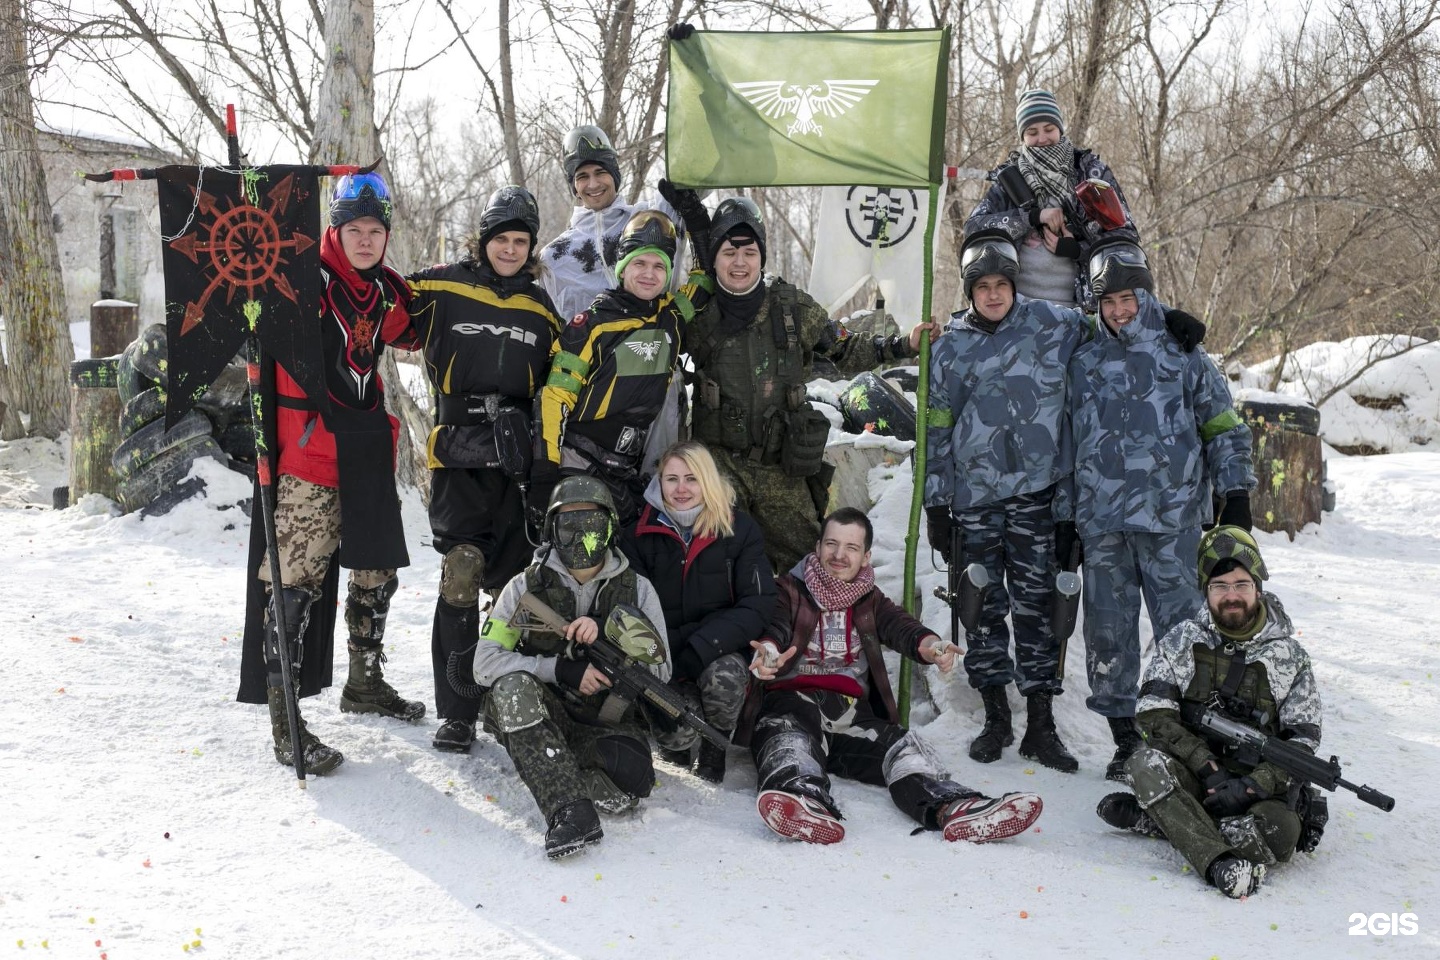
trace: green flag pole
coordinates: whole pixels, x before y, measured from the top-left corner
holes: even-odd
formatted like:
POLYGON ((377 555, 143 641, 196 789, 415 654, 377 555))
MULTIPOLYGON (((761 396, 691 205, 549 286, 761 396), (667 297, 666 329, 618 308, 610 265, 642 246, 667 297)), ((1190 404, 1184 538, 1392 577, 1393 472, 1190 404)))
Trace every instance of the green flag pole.
MULTIPOLYGON (((922 333, 919 348, 916 400, 916 435, 912 459, 914 479, 906 544, 904 574, 904 610, 919 619, 916 591, 916 568, 926 466, 930 337, 928 330, 922 333)), ((927 224, 923 237, 922 298, 921 322, 928 322, 931 316, 933 285, 933 251, 940 187, 939 183, 930 185, 927 224)), ((912 662, 906 658, 901 661, 898 689, 898 706, 901 724, 908 726, 911 694, 912 662)))

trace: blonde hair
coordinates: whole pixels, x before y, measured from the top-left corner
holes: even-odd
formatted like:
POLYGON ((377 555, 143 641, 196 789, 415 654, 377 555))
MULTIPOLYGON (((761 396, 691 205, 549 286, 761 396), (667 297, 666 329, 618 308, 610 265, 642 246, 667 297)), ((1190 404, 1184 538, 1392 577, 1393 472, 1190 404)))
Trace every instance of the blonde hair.
POLYGON ((672 445, 661 454, 658 461, 658 473, 663 477, 665 466, 671 459, 680 459, 695 476, 700 492, 703 506, 694 523, 694 534, 706 537, 728 537, 734 535, 734 507, 736 496, 732 484, 721 475, 711 454, 703 444, 695 441, 683 441, 672 445))

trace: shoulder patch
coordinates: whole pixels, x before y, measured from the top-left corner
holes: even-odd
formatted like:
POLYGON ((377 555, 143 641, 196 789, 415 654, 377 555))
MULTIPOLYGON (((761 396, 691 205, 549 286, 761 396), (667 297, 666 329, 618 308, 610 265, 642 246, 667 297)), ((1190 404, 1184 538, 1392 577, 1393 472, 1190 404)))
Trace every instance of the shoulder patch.
POLYGON ((570 321, 569 326, 576 327, 584 326, 589 317, 589 311, 583 311, 576 314, 570 321))

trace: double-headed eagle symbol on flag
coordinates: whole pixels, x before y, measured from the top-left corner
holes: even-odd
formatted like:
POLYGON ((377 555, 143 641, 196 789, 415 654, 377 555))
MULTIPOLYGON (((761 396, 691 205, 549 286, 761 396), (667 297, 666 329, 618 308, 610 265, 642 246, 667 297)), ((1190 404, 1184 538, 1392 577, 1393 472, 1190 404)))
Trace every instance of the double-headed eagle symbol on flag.
POLYGON ((776 119, 792 114, 796 119, 785 131, 786 138, 793 138, 797 133, 823 136, 823 130, 816 118, 821 114, 832 118, 841 116, 863 99, 879 81, 873 80, 829 80, 804 86, 784 80, 739 82, 733 87, 764 115, 776 119))

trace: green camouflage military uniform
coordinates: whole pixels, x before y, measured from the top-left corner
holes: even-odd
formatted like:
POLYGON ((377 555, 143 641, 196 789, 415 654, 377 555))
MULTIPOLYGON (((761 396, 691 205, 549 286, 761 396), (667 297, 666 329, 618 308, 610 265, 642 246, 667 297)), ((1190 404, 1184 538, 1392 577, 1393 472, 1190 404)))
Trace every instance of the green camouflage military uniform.
POLYGON ((855 335, 834 320, 814 299, 781 278, 766 279, 767 292, 755 314, 741 329, 727 329, 718 295, 693 317, 687 335, 687 348, 696 366, 696 380, 693 397, 692 437, 706 444, 736 489, 737 507, 751 514, 760 525, 775 571, 786 572, 813 548, 819 537, 819 521, 828 503, 828 484, 833 468, 822 461, 829 421, 804 398, 816 356, 829 359, 849 376, 912 356, 905 338, 855 335))

